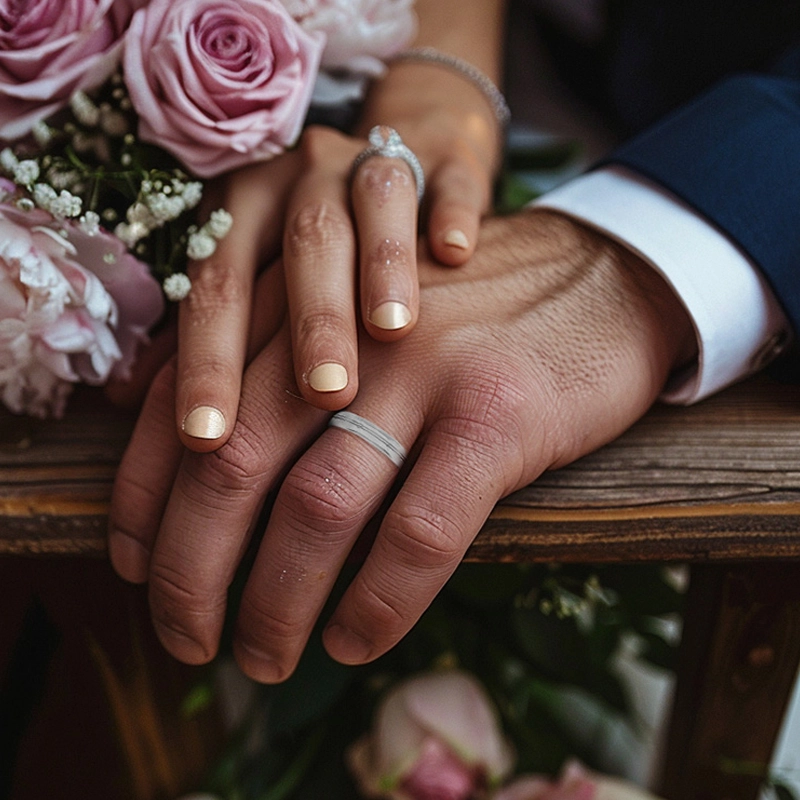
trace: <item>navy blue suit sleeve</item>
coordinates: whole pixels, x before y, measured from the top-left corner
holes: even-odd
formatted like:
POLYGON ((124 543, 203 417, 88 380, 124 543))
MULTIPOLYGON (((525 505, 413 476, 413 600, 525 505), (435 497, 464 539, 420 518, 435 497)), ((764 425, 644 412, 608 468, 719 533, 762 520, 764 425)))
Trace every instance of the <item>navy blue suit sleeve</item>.
POLYGON ((763 271, 792 324, 796 335, 800 338, 800 72, 794 78, 787 75, 745 74, 731 77, 616 150, 605 162, 622 164, 658 182, 693 207, 739 245, 763 271))

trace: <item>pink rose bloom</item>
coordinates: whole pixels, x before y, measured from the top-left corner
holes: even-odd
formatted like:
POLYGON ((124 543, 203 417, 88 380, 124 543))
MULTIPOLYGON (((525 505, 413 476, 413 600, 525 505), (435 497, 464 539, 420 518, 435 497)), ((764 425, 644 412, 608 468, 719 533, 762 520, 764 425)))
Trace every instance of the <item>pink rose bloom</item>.
POLYGON ((5 405, 14 412, 41 416, 62 414, 72 383, 102 384, 112 375, 125 378, 129 373, 139 343, 146 340, 147 332, 163 313, 162 291, 144 264, 129 254, 119 240, 103 231, 91 236, 70 221, 56 221, 49 213, 39 210, 24 212, 7 203, 0 203, 0 394, 5 405))
POLYGON ((469 674, 457 671, 419 675, 396 686, 380 704, 372 732, 354 744, 347 752, 348 763, 363 793, 368 797, 398 800, 467 800, 498 784, 510 771, 513 760, 511 748, 500 732, 495 709, 481 685, 469 674))
POLYGON ((288 11, 308 32, 320 32, 326 35, 326 44, 322 59, 322 68, 337 70, 341 69, 361 74, 380 75, 384 68, 384 61, 407 46, 416 34, 416 17, 413 10, 414 0, 282 0, 288 11))
POLYGON ((277 0, 154 0, 134 15, 124 53, 124 77, 135 109, 139 115, 139 137, 169 150, 190 171, 201 177, 210 177, 256 160, 269 159, 294 143, 300 133, 308 108, 324 43, 322 35, 308 34, 296 23, 277 0))
POLYGON ((0 139, 10 140, 26 135, 35 123, 65 106, 75 91, 92 89, 103 83, 118 65, 123 35, 138 0, 3 0, 0 10, 0 139))
POLYGON ((590 772, 577 762, 573 761, 566 764, 557 780, 553 781, 541 776, 534 775, 518 777, 493 796, 492 800, 659 800, 639 787, 617 778, 590 772))

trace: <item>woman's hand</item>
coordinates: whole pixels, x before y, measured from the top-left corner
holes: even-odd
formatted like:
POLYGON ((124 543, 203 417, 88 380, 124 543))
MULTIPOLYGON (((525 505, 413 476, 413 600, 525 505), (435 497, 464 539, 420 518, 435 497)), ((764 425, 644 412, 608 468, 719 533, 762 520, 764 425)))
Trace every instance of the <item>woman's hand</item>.
MULTIPOLYGON (((224 207, 234 217, 234 227, 211 258, 189 265, 193 288, 180 307, 179 320, 176 416, 182 442, 193 451, 215 450, 227 440, 235 421, 245 360, 246 334, 251 316, 254 281, 260 266, 283 251, 296 381, 303 399, 327 411, 343 408, 355 398, 358 388, 357 332, 359 321, 375 340, 393 341, 409 333, 417 322, 419 300, 416 261, 419 210, 415 177, 403 159, 371 156, 352 174, 353 161, 369 143, 320 126, 306 129, 297 149, 272 161, 237 171, 218 187, 214 205, 224 207)), ((400 131, 425 171, 427 188, 421 215, 432 251, 441 263, 457 267, 473 254, 480 218, 488 207, 499 138, 491 113, 470 129, 449 109, 432 109, 421 118, 409 115, 400 131)), ((467 83, 473 102, 486 101, 467 83)))

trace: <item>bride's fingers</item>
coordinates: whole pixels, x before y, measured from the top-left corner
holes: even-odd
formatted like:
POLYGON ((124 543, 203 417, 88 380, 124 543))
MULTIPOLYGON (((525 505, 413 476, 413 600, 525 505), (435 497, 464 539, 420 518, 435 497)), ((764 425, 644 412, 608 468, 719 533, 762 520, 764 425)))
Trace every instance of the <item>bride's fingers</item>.
POLYGON ((233 177, 223 200, 224 208, 233 216, 233 229, 220 243, 212 256, 188 266, 193 288, 180 305, 176 402, 177 424, 181 441, 192 450, 206 452, 219 448, 230 435, 236 418, 245 358, 255 276, 266 252, 275 251, 282 227, 285 198, 297 169, 297 160, 293 153, 272 162, 238 173, 233 177))
POLYGON ((313 405, 330 410, 342 408, 352 401, 358 389, 357 363, 355 283, 356 241, 351 218, 345 167, 358 151, 358 144, 334 132, 321 129, 308 129, 304 135, 302 149, 306 167, 291 197, 287 210, 284 238, 283 259, 290 316, 293 358, 297 385, 303 397, 313 405))
POLYGON ((417 273, 416 250, 418 205, 416 180, 408 164, 398 158, 375 156, 369 158, 360 165, 353 177, 352 202, 358 230, 361 316, 367 330, 373 338, 383 341, 395 340, 410 332, 417 320, 419 307, 419 290, 417 273))
POLYGON ((467 262, 474 252, 477 241, 481 217, 489 207, 491 192, 490 174, 474 155, 463 153, 444 162, 430 178, 426 192, 428 206, 427 229, 427 238, 432 255, 442 264, 450 266, 459 266, 467 262))

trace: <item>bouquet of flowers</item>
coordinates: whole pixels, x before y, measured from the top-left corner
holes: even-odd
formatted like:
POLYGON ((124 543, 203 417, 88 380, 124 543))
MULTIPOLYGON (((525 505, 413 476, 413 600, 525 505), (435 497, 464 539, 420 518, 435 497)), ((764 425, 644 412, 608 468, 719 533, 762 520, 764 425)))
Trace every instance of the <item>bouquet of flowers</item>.
POLYGON ((73 384, 80 382, 96 385, 129 374, 138 347, 164 313, 164 299, 181 300, 191 288, 184 271, 186 260, 207 258, 235 222, 223 208, 212 212, 200 225, 196 215, 205 180, 249 163, 274 157, 296 142, 312 104, 329 105, 357 99, 367 79, 380 74, 385 59, 407 44, 416 29, 412 0, 34 0, 4 8, 0 37, 0 397, 12 412, 61 416, 73 384))

